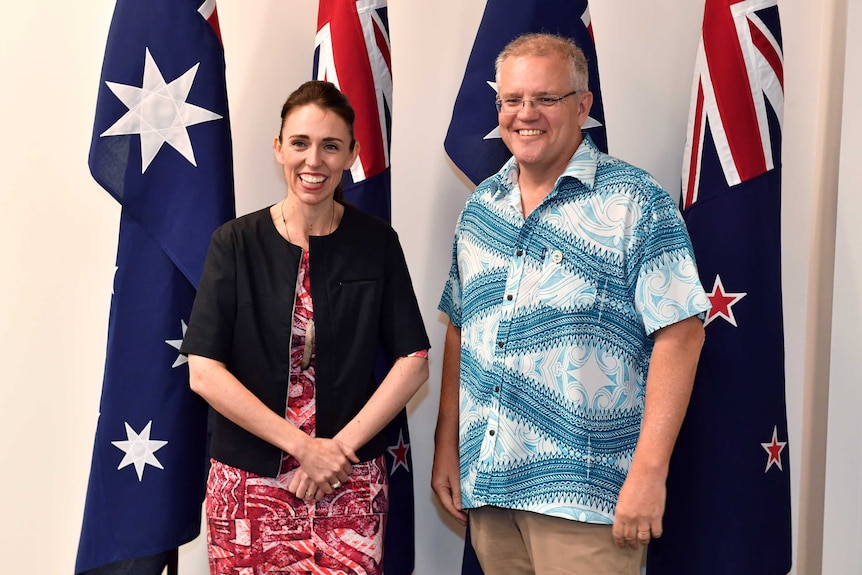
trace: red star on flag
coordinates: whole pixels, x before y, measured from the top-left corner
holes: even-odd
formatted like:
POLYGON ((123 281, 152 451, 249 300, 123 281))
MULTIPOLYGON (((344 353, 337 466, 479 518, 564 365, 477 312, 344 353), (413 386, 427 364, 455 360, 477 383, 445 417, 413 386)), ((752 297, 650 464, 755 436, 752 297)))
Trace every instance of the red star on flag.
POLYGON ((781 456, 781 453, 787 444, 787 442, 779 442, 777 436, 777 426, 775 426, 773 431, 771 443, 761 443, 762 446, 768 454, 768 460, 766 466, 765 472, 768 472, 773 465, 777 466, 779 470, 783 471, 781 456))
POLYGON ((739 302, 747 293, 737 293, 727 292, 724 287, 720 276, 716 275, 714 285, 711 293, 707 294, 712 307, 707 313, 704 325, 705 326, 715 319, 719 317, 723 318, 734 327, 738 327, 732 308, 732 306, 739 302))
POLYGON ((390 476, 400 467, 402 467, 409 473, 410 471, 407 459, 407 454, 411 445, 403 441, 403 430, 399 430, 398 444, 388 447, 387 450, 393 457, 393 464, 390 470, 390 476))

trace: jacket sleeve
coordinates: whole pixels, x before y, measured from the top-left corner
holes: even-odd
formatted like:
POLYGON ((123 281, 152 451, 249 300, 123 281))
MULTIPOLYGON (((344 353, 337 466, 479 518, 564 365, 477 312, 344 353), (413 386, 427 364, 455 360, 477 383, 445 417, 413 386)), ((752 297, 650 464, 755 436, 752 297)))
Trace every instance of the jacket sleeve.
POLYGON ((381 308, 380 339, 388 356, 391 361, 418 351, 429 349, 430 345, 426 332, 402 248, 396 233, 392 231, 387 240, 384 265, 385 269, 383 297, 381 308))
POLYGON ((236 254, 229 229, 224 226, 215 231, 211 239, 204 268, 181 349, 181 353, 204 356, 227 364, 231 353, 236 317, 237 286, 236 281, 236 254))

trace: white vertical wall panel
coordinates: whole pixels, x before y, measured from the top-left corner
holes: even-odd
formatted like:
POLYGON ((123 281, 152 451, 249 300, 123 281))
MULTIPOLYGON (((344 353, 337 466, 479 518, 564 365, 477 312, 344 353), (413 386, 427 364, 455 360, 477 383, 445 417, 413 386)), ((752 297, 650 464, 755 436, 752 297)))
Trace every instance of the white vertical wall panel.
POLYGON ((823 574, 843 573, 852 574, 862 573, 862 457, 862 416, 862 378, 859 367, 860 348, 862 343, 862 212, 862 108, 857 103, 862 84, 862 68, 859 63, 862 56, 862 6, 851 1, 848 5, 846 64, 837 217, 829 398, 827 462, 823 546, 823 574))

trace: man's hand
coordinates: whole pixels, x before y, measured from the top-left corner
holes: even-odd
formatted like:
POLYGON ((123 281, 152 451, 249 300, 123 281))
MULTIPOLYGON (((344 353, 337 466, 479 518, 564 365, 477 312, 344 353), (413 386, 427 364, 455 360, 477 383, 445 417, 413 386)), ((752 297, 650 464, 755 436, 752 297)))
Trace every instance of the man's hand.
POLYGON ((693 316, 656 331, 653 337, 655 341, 647 376, 643 422, 629 472, 618 497, 613 535, 618 547, 643 545, 662 534, 662 521, 666 498, 666 477, 673 448, 688 405, 700 351, 704 339, 703 324, 699 317, 693 316))
POLYGON ((444 348, 441 383, 440 404, 435 435, 435 451, 432 472, 431 487, 446 511, 465 527, 467 523, 467 514, 463 511, 460 484, 459 427, 459 383, 461 331, 450 323, 447 326, 444 348))
POLYGON ((436 445, 432 470, 431 486, 438 499, 447 512, 463 525, 467 525, 467 515, 462 508, 461 497, 459 457, 457 445, 442 445, 443 441, 438 441, 436 445))
POLYGON ((659 538, 662 534, 662 519, 665 507, 666 493, 666 487, 664 481, 631 473, 624 483, 618 498, 615 520, 612 531, 614 539, 618 547, 622 548, 626 546, 635 548, 639 545, 646 545, 653 538, 659 538))

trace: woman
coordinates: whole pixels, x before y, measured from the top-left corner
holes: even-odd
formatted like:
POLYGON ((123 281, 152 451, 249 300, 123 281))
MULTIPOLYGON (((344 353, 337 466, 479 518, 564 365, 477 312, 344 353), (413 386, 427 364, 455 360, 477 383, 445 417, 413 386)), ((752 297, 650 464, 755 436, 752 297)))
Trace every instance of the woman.
POLYGON ((360 148, 353 135, 354 113, 345 97, 329 82, 311 81, 298 88, 283 105, 281 129, 273 144, 276 159, 283 167, 288 189, 284 201, 227 223, 214 233, 182 350, 189 357, 191 387, 217 411, 211 446, 212 466, 208 480, 206 508, 210 566, 213 575, 250 567, 255 572, 382 574, 384 520, 388 505, 383 430, 427 379, 427 352, 429 345, 397 235, 387 224, 340 201, 342 174, 356 159, 360 148), (378 343, 395 363, 378 387, 372 375, 378 343))

